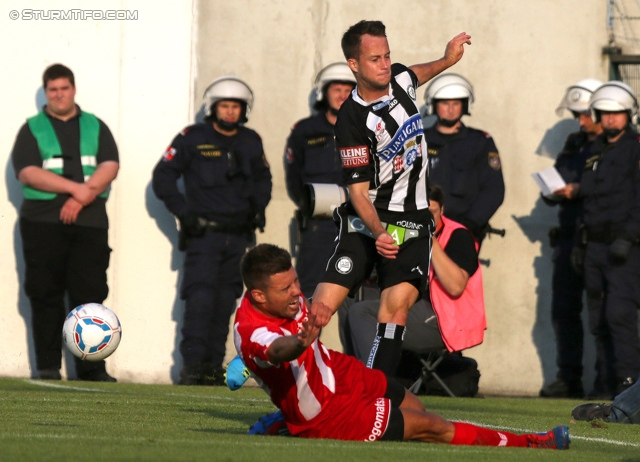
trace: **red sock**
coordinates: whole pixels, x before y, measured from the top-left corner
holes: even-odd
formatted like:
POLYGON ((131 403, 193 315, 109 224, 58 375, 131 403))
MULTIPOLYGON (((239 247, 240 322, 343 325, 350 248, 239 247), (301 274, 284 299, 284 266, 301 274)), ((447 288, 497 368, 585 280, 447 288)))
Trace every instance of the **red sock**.
POLYGON ((481 427, 466 423, 457 422, 453 422, 455 429, 455 434, 450 444, 459 445, 503 446, 520 447, 527 447, 529 443, 528 438, 524 435, 517 435, 509 432, 497 431, 481 427))

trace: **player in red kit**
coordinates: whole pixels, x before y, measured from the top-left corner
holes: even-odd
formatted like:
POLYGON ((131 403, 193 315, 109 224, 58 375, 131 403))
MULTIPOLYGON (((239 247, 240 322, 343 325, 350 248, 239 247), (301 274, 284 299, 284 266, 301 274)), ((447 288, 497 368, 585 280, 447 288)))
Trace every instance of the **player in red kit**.
POLYGON ((248 368, 281 411, 287 428, 293 436, 361 441, 385 440, 389 441, 410 440, 439 443, 494 446, 513 446, 558 449, 566 449, 570 446, 567 426, 559 426, 546 433, 518 435, 488 429, 465 423, 451 422, 426 410, 418 398, 380 371, 367 368, 355 358, 327 349, 318 338, 322 326, 326 325, 333 312, 325 305, 316 301, 309 307, 302 293, 288 252, 271 244, 261 244, 251 250, 242 258, 241 269, 246 291, 236 315, 234 330, 236 349, 248 368))

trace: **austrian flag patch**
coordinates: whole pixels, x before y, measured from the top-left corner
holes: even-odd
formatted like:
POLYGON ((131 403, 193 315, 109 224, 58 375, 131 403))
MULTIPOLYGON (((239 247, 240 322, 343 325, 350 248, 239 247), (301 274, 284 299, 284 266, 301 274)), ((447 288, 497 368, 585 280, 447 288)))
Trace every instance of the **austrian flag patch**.
POLYGON ((171 161, 175 155, 176 153, 176 149, 171 146, 169 146, 165 151, 163 154, 163 160, 167 161, 171 161))
POLYGON ((342 163, 343 168, 352 168, 356 167, 365 166, 369 164, 369 148, 364 145, 363 146, 359 146, 344 148, 340 148, 339 151, 342 163))

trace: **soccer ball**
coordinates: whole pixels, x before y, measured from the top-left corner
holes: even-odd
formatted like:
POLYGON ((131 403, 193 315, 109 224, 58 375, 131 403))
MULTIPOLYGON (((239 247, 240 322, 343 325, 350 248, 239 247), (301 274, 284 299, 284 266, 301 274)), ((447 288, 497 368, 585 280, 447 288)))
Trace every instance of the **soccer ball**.
POLYGON ((66 317, 63 328, 63 342, 72 354, 84 360, 95 361, 101 360, 111 355, 118 347, 121 337, 121 326, 118 318, 114 312, 105 306, 97 303, 87 303, 74 308, 66 317))

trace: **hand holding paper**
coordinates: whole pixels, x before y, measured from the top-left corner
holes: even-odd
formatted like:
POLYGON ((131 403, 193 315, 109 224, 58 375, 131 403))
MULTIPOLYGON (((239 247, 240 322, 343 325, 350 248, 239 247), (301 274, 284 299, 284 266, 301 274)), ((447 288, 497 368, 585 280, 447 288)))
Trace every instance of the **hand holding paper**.
POLYGON ((538 172, 532 173, 531 175, 545 197, 551 198, 554 196, 554 192, 562 189, 567 185, 556 169, 553 166, 538 172))

